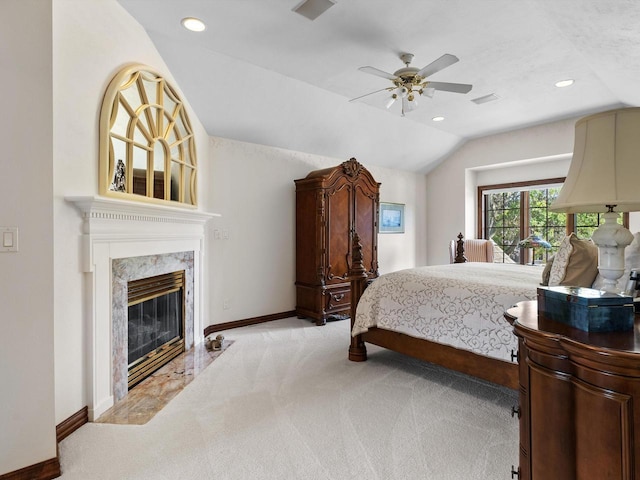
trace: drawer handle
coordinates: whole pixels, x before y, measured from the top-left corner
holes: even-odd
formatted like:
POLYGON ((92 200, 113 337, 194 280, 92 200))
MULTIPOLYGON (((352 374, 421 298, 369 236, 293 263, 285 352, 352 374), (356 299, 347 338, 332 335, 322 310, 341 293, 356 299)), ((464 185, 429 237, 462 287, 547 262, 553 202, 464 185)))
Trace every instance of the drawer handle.
POLYGON ((334 300, 339 302, 340 301, 345 297, 345 294, 335 294, 337 295, 333 295, 334 300))
POLYGON ((511 410, 511 414, 512 418, 516 416, 516 414, 519 420, 521 416, 521 410, 519 406, 512 406, 511 410))
POLYGON ((511 473, 511 477, 512 479, 521 477, 520 476, 520 468, 518 467, 517 471, 513 465, 512 464, 511 473))
POLYGON ((514 350, 511 350, 511 361, 514 362, 519 362, 519 352, 514 352, 514 350))

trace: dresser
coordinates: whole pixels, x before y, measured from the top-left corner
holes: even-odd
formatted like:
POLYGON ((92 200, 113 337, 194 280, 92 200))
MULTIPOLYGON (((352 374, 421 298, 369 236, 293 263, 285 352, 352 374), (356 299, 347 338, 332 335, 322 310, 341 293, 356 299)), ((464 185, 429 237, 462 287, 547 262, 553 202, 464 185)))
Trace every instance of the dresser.
POLYGON ((377 243, 379 205, 379 184, 362 164, 353 158, 337 166, 311 172, 305 178, 296 180, 296 315, 314 319, 317 325, 324 325, 328 319, 348 318, 350 307, 350 287, 348 273, 351 262, 352 234, 357 231, 361 242, 364 263, 369 282, 378 276, 377 243))
POLYGON ((513 323, 515 333, 519 340, 518 356, 520 381, 519 407, 514 408, 514 414, 518 413, 520 425, 520 468, 513 467, 512 478, 523 480, 575 480, 640 479, 640 320, 637 314, 634 331, 591 334, 539 316, 536 301, 519 303, 505 314, 506 318, 513 323))

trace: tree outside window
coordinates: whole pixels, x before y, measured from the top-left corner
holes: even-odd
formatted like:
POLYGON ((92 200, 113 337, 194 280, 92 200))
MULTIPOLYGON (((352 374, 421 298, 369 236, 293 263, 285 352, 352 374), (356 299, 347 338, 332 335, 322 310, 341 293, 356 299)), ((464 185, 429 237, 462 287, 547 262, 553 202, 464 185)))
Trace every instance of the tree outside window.
MULTIPOLYGON (((545 263, 557 250, 562 240, 568 234, 574 231, 579 238, 589 238, 600 223, 600 214, 593 213, 570 214, 553 212, 548 210, 559 194, 564 178, 556 178, 538 181, 478 187, 479 222, 478 229, 478 237, 492 239, 496 246, 495 261, 501 263, 545 263), (552 249, 522 249, 517 243, 531 234, 535 234, 551 243, 552 249), (529 258, 533 254, 535 258, 529 258)), ((623 223, 628 224, 628 214, 623 223)))
POLYGON ((528 204, 529 234, 536 234, 546 240, 551 244, 552 248, 547 250, 543 249, 533 250, 532 252, 535 256, 532 263, 545 263, 549 257, 556 253, 559 246, 566 234, 567 214, 549 211, 549 208, 557 197, 560 191, 561 187, 551 188, 522 192, 528 199, 528 204))

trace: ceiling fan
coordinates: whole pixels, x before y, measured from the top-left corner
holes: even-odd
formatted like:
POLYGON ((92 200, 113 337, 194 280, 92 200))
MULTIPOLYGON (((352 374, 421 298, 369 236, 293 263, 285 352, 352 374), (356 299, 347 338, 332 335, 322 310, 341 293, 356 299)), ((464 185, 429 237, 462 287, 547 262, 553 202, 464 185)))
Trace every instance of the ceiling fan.
POLYGON ((417 107, 417 96, 422 95, 431 98, 437 90, 466 94, 472 89, 472 85, 466 84, 443 82, 433 82, 426 80, 426 78, 447 67, 459 61, 457 57, 447 53, 421 69, 410 66, 414 54, 404 53, 399 56, 405 64, 404 68, 399 69, 392 74, 370 66, 359 67, 360 71, 391 80, 393 85, 349 100, 354 101, 370 95, 384 91, 392 92, 385 105, 388 110, 399 98, 401 101, 401 112, 403 116, 417 107))

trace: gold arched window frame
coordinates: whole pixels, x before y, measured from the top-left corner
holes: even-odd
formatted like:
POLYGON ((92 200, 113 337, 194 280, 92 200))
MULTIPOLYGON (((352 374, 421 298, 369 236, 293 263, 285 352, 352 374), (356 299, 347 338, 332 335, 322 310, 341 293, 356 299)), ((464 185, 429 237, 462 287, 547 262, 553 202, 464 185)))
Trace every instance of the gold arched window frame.
POLYGON ((197 165, 195 138, 185 106, 174 87, 158 72, 144 65, 133 64, 125 67, 112 79, 105 93, 100 116, 100 162, 99 189, 101 195, 145 202, 195 207, 197 203, 196 191, 197 165))

